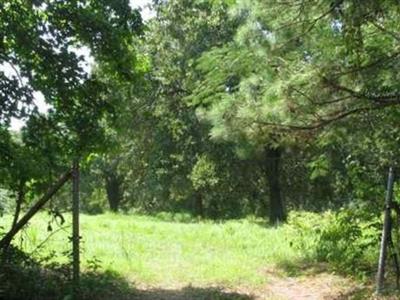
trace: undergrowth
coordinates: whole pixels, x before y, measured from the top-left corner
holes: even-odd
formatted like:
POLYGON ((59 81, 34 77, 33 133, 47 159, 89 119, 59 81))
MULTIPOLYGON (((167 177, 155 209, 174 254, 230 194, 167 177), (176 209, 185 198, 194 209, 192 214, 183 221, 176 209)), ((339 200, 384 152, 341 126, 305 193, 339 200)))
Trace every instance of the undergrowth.
MULTIPOLYGON (((49 300, 60 299, 65 300, 72 299, 71 272, 71 266, 68 264, 63 264, 52 262, 48 258, 34 259, 22 251, 14 247, 9 247, 6 257, 1 257, 2 264, 0 270, 0 299, 15 300, 49 300)), ((98 272, 96 264, 87 269, 81 274, 80 295, 80 300, 126 299, 132 293, 131 288, 127 281, 117 273, 108 271, 104 272, 98 272)))
POLYGON ((376 270, 379 252, 378 253, 382 225, 381 218, 366 211, 349 209, 342 209, 337 212, 333 212, 329 211, 322 214, 309 213, 305 212, 294 212, 290 214, 288 225, 293 232, 292 235, 291 246, 302 251, 306 260, 318 262, 325 262, 329 264, 331 268, 340 273, 357 277, 361 279, 369 278, 376 270))

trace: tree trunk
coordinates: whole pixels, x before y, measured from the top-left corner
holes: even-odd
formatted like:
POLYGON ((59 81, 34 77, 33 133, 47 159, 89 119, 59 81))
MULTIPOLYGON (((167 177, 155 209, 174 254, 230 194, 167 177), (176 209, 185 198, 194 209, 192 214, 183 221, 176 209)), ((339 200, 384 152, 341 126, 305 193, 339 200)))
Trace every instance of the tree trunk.
POLYGON ((122 189, 122 181, 118 175, 113 172, 108 172, 108 173, 105 178, 106 183, 106 187, 107 197, 111 211, 117 212, 119 208, 119 206, 123 196, 122 189))
POLYGON ((282 152, 282 148, 265 147, 265 164, 266 170, 265 170, 268 182, 269 188, 269 197, 270 201, 269 210, 269 216, 271 224, 276 224, 280 222, 284 222, 286 220, 286 216, 284 207, 282 199, 280 181, 280 165, 282 152))
POLYGON ((197 192, 194 199, 195 203, 194 204, 195 208, 195 212, 197 216, 204 217, 204 208, 203 197, 201 192, 197 192))
POLYGON ((22 203, 24 202, 25 196, 25 181, 23 180, 21 180, 19 184, 18 189, 16 203, 16 207, 13 219, 12 226, 10 227, 14 228, 16 225, 18 221, 21 210, 22 203))

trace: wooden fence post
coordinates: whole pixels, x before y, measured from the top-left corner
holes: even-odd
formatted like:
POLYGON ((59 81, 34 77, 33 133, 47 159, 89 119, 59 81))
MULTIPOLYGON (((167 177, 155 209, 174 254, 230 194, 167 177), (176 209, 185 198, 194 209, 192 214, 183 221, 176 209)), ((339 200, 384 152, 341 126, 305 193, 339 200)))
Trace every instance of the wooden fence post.
POLYGON ((79 160, 75 159, 73 163, 72 174, 72 236, 72 247, 73 269, 73 276, 72 280, 73 288, 73 300, 79 300, 80 274, 80 250, 79 215, 80 211, 79 182, 79 160))

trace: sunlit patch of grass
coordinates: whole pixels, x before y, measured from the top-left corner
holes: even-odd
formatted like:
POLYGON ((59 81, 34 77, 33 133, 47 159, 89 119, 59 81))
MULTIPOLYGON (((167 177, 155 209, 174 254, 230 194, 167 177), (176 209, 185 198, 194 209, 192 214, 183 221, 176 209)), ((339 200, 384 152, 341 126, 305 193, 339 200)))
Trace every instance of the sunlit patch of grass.
MULTIPOLYGON (((87 268, 93 258, 101 260, 101 268, 115 272, 134 282, 147 285, 166 286, 197 286, 214 285, 233 286, 241 285, 256 287, 265 284, 268 280, 264 271, 266 267, 284 261, 301 259, 301 252, 290 247, 290 230, 285 226, 277 228, 262 226, 263 223, 248 219, 219 222, 190 220, 186 217, 179 221, 179 217, 169 218, 164 216, 121 215, 109 213, 102 215, 91 216, 81 215, 82 255, 83 268, 87 268)), ((27 252, 33 251, 42 256, 55 254, 54 261, 66 261, 71 246, 69 242, 70 228, 57 232, 39 249, 35 248, 50 234, 47 230, 49 217, 45 214, 40 214, 33 219, 30 226, 15 240, 17 244, 21 243, 27 252)), ((70 216, 66 216, 66 224, 71 224, 70 216)), ((2 222, 9 221, 9 218, 3 218, 2 222)), ((54 231, 58 226, 52 226, 54 231)))

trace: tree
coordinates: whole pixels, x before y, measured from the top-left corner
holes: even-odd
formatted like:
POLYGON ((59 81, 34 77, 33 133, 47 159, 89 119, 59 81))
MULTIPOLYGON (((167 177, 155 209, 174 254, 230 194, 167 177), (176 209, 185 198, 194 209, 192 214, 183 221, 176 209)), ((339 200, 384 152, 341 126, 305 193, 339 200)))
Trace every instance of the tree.
MULTIPOLYGON (((123 140, 129 140, 122 146, 126 151, 124 166, 128 166, 125 174, 128 174, 127 195, 148 209, 158 209, 185 208, 197 214, 209 215, 214 210, 210 193, 204 197, 199 195, 205 192, 196 188, 191 178, 199 157, 212 156, 217 153, 226 158, 231 158, 231 145, 227 143, 216 145, 207 137, 208 127, 199 122, 193 107, 187 105, 186 96, 190 94, 196 73, 192 63, 201 53, 214 46, 220 44, 230 36, 237 22, 227 17, 228 1, 172 1, 154 5, 157 16, 148 25, 148 30, 141 54, 148 60, 146 79, 142 84, 142 89, 133 89, 129 86, 116 85, 125 104, 119 132, 127 136, 123 140), (203 16, 199 19, 193 17, 198 14, 203 16)), ((214 185, 214 199, 223 195, 218 196, 214 185)), ((218 165, 222 166, 222 160, 218 165)))
MULTIPOLYGON (((85 58, 78 55, 75 50, 86 46, 97 63, 101 63, 110 75, 128 80, 139 76, 135 71, 136 56, 132 49, 135 37, 141 34, 141 19, 139 11, 131 9, 127 0, 121 1, 27 1, 3 1, 0 5, 0 64, 11 67, 11 75, 4 71, 0 71, 0 122, 1 132, 7 137, 1 141, 1 150, 7 151, 13 141, 6 129, 9 125, 11 117, 24 118, 28 123, 23 131, 21 153, 39 153, 46 157, 49 177, 53 177, 57 167, 69 168, 73 158, 82 157, 100 149, 104 140, 104 123, 113 112, 113 105, 106 96, 109 87, 94 74, 87 74, 82 67, 85 58), (40 114, 35 106, 34 93, 42 93, 46 102, 52 107, 47 114, 40 114)), ((21 156, 0 156, 0 165, 7 164, 12 168, 21 156)), ((23 178, 27 173, 19 172, 20 181, 30 181, 35 177, 23 178)))
POLYGON ((363 118, 377 110, 396 115, 398 111, 385 109, 398 104, 398 84, 391 79, 396 77, 396 67, 398 38, 395 33, 398 26, 394 21, 399 11, 395 4, 389 1, 385 2, 368 1, 362 5, 355 1, 297 1, 293 2, 245 0, 237 2, 231 14, 245 17, 231 41, 204 54, 197 62, 198 68, 203 74, 191 99, 193 105, 198 106, 198 114, 212 125, 211 133, 215 139, 234 140, 239 147, 246 147, 247 143, 258 149, 264 149, 267 157, 266 164, 269 176, 271 208, 277 208, 271 221, 283 219, 279 193, 278 163, 282 154, 280 149, 314 137, 329 125, 353 115, 363 118))
POLYGON ((4 127, 8 125, 11 117, 27 117, 39 115, 33 101, 35 92, 42 92, 46 102, 52 106, 47 118, 66 138, 79 135, 81 139, 80 143, 88 145, 94 142, 98 135, 94 134, 104 113, 110 110, 111 103, 107 103, 102 96, 107 88, 96 78, 84 72, 82 65, 84 58, 73 50, 87 46, 95 60, 109 67, 110 72, 127 77, 134 76, 133 64, 136 60, 131 51, 126 51, 133 41, 133 33, 140 33, 141 23, 139 12, 131 10, 127 1, 86 1, 82 2, 44 1, 3 1, 1 5, 0 49, 1 49, 0 63, 10 67, 15 71, 11 76, 1 71, 1 101, 0 120, 4 127))
POLYGON ((274 71, 265 62, 263 46, 257 43, 257 36, 252 36, 247 38, 252 40, 254 44, 250 46, 240 40, 233 40, 219 48, 215 48, 202 56, 197 62, 197 69, 204 74, 199 80, 196 88, 190 98, 191 103, 197 108, 198 115, 205 121, 209 122, 212 126, 211 133, 212 137, 217 140, 227 140, 235 142, 241 155, 255 157, 264 165, 264 170, 269 189, 269 207, 270 221, 274 223, 284 221, 286 217, 281 190, 281 160, 284 149, 285 140, 288 141, 288 136, 284 131, 266 128, 257 124, 257 119, 268 112, 271 117, 279 117, 277 100, 268 95, 263 94, 263 89, 274 76, 274 71), (271 108, 277 104, 275 111, 271 108), (266 111, 270 108, 271 112, 266 111))
POLYGON ((310 130, 322 127, 353 114, 359 114, 396 105, 398 101, 398 84, 390 79, 395 78, 398 40, 395 34, 399 25, 394 22, 399 13, 397 5, 390 1, 379 2, 367 0, 362 6, 356 1, 315 2, 299 1, 292 5, 275 1, 241 1, 237 11, 248 14, 248 23, 237 33, 246 48, 264 52, 265 63, 274 75, 264 89, 263 94, 271 93, 276 99, 280 109, 273 117, 264 113, 255 123, 265 126, 296 130, 310 130), (256 33, 258 38, 255 43, 247 38, 256 33))

